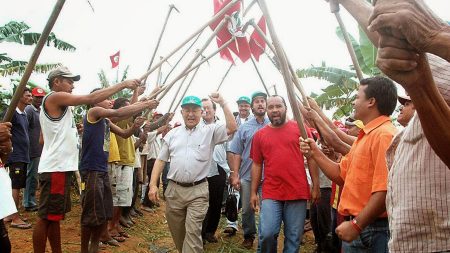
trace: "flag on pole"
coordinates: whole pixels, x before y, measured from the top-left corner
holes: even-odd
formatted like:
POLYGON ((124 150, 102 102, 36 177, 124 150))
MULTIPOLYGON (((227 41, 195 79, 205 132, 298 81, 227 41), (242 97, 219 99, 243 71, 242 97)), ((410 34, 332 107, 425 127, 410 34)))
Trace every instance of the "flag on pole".
MULTIPOLYGON (((256 61, 260 61, 259 60, 260 55, 265 51, 266 44, 265 41, 259 34, 255 29, 251 35, 249 44, 250 46, 251 53, 254 57, 256 61)), ((266 33, 266 24, 265 17, 263 16, 262 15, 257 25, 262 30, 265 35, 266 33)))
POLYGON ((112 64, 112 68, 114 68, 118 66, 119 65, 120 55, 120 50, 114 54, 110 56, 111 64, 112 64))
MULTIPOLYGON (((250 57, 251 53, 248 41, 245 35, 242 31, 241 13, 241 2, 239 1, 226 12, 218 19, 210 25, 211 29, 215 29, 223 19, 225 15, 231 16, 231 20, 228 25, 218 32, 217 37, 217 41, 218 47, 220 47, 232 38, 232 34, 236 36, 236 41, 220 52, 221 57, 233 63, 234 64, 231 54, 229 50, 233 51, 241 60, 243 62, 247 61, 250 57)), ((214 14, 216 14, 225 6, 231 2, 231 0, 214 0, 214 14)))

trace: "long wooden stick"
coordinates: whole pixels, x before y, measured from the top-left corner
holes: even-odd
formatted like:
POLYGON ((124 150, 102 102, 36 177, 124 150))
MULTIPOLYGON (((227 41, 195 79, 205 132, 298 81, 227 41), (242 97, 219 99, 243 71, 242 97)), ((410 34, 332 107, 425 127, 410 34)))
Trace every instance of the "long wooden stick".
POLYGON ((176 48, 166 56, 165 55, 164 59, 154 66, 139 78, 142 81, 146 78, 164 62, 166 61, 174 54, 180 49, 188 42, 203 30, 214 22, 230 9, 236 2, 241 1, 239 0, 231 0, 231 2, 224 7, 205 24, 192 34, 176 48))
MULTIPOLYGON (((158 99, 159 100, 161 100, 168 92, 173 85, 180 79, 185 75, 191 71, 188 71, 196 60, 201 56, 204 51, 215 37, 216 37, 217 33, 227 24, 230 18, 229 16, 225 16, 225 17, 219 24, 214 31, 210 36, 203 47, 198 51, 194 57, 183 70, 171 83, 166 86, 167 87, 163 93, 162 93, 158 99)), ((208 60, 209 58, 205 59, 208 60)))
POLYGON ((190 68, 190 69, 185 72, 185 74, 186 74, 192 71, 205 62, 207 62, 207 61, 218 53, 225 48, 230 44, 235 41, 236 37, 232 37, 232 38, 215 51, 198 63, 190 68))
POLYGON ((15 92, 5 115, 3 119, 4 122, 9 122, 12 118, 20 99, 23 95, 24 90, 34 68, 36 64, 38 58, 44 46, 47 41, 49 35, 64 5, 65 0, 58 0, 55 5, 51 14, 48 20, 40 37, 34 50, 26 67, 25 71, 15 92))
POLYGON ((263 79, 258 67, 257 66, 254 59, 253 60, 253 56, 250 57, 250 58, 256 71, 259 78, 268 96, 270 96, 270 93, 266 85, 264 80, 263 79))
MULTIPOLYGON (((174 5, 170 4, 172 5, 169 5, 169 9, 164 22, 161 32, 160 32, 158 40, 153 52, 149 65, 147 69, 148 70, 150 69, 155 57, 161 41, 167 25, 168 21, 173 9, 176 9, 174 5)), ((145 83, 147 78, 146 77, 143 81, 143 83, 145 83)))
POLYGON ((284 51, 277 36, 276 32, 273 25, 271 17, 266 4, 265 0, 258 0, 259 5, 263 13, 266 18, 267 25, 272 38, 274 48, 275 48, 278 58, 286 87, 288 93, 288 97, 293 113, 294 117, 296 121, 302 137, 306 139, 308 136, 304 125, 302 116, 299 110, 299 106, 296 99, 295 94, 292 83, 292 78, 289 69, 287 60, 285 56, 284 51))
POLYGON ((179 93, 184 84, 184 83, 187 79, 188 75, 185 75, 183 79, 178 87, 178 88, 175 93, 174 97, 169 107, 168 111, 170 112, 179 93))
POLYGON ((201 66, 197 67, 192 76, 188 84, 185 88, 182 94, 175 107, 174 107, 172 112, 175 112, 185 95, 186 95, 187 91, 192 83, 196 75, 200 68, 200 67, 201 66))
MULTIPOLYGON (((309 106, 307 101, 306 98, 306 94, 303 87, 297 77, 291 65, 287 56, 283 50, 283 52, 285 57, 288 62, 289 72, 291 73, 291 77, 292 81, 297 89, 302 95, 303 99, 303 101, 302 101, 305 106, 309 106)), ((254 21, 254 20, 249 21, 249 22, 251 26, 252 25, 261 38, 263 38, 266 43, 271 51, 273 52, 276 58, 280 61, 275 48, 267 37, 259 27, 254 21)), ((278 66, 272 61, 276 68, 281 72, 280 66, 278 66)))
POLYGON ((197 36, 196 38, 189 46, 184 52, 166 76, 163 82, 161 83, 165 84, 167 80, 170 75, 181 61, 188 52, 198 40, 199 39, 201 35, 204 30, 202 30, 197 36))
POLYGON ((234 65, 232 62, 222 78, 221 81, 216 89, 216 91, 219 91, 221 87, 224 82, 224 81, 231 69, 234 65))
MULTIPOLYGON (((161 64, 158 69, 157 77, 156 81, 156 85, 159 85, 157 86, 161 85, 160 80, 161 78, 162 64, 161 64)), ((160 57, 160 60, 164 59, 162 58, 164 57, 160 57)))
POLYGON ((344 23, 343 22, 339 12, 339 3, 335 0, 330 0, 330 9, 332 13, 334 13, 343 34, 344 39, 348 50, 358 78, 360 82, 363 78, 363 74, 360 66, 357 59, 356 54, 352 45, 346 28, 344 23))

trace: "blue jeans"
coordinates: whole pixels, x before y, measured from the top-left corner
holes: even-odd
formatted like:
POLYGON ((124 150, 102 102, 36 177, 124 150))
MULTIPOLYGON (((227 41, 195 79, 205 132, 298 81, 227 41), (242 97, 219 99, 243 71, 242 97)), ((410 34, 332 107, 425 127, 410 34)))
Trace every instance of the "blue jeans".
POLYGON ((253 238, 255 237, 257 231, 256 230, 255 214, 253 210, 250 205, 251 189, 251 181, 241 180, 241 187, 240 192, 242 207, 242 224, 244 236, 244 239, 253 238))
POLYGON ((284 225, 284 246, 283 253, 297 253, 299 250, 303 232, 306 213, 307 200, 302 200, 280 201, 269 199, 262 200, 260 216, 261 220, 260 226, 261 252, 268 253, 277 252, 277 242, 282 220, 284 225))
POLYGON ((389 234, 388 219, 380 219, 382 220, 377 220, 372 223, 364 229, 358 238, 349 243, 342 241, 342 248, 345 253, 389 253, 388 246, 389 234))
POLYGON ((23 205, 25 208, 29 208, 37 206, 35 195, 37 186, 38 179, 38 175, 37 171, 39 165, 40 157, 36 157, 31 159, 29 164, 28 165, 27 169, 26 186, 24 192, 23 201, 23 205))

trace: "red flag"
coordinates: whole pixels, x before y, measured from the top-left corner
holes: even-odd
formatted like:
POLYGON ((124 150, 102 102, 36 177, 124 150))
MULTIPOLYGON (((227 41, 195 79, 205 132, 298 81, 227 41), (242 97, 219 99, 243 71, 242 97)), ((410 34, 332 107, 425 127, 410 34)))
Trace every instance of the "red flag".
MULTIPOLYGON (((250 40, 250 49, 253 56, 255 57, 256 61, 260 61, 259 60, 260 55, 264 52, 266 45, 265 41, 259 34, 255 29, 251 35, 250 40)), ((262 16, 259 21, 257 25, 262 30, 265 35, 266 33, 266 25, 265 18, 266 17, 262 16)))
MULTIPOLYGON (((221 57, 228 60, 234 64, 231 54, 228 49, 234 52, 241 60, 243 62, 247 61, 250 57, 250 49, 247 38, 243 35, 242 37, 237 37, 236 42, 232 43, 226 48, 221 51, 221 57)), ((234 5, 218 19, 210 25, 211 29, 215 29, 223 19, 225 15, 229 15, 231 17, 235 19, 233 23, 237 24, 235 28, 239 30, 240 20, 238 20, 238 15, 233 15, 241 10, 241 3, 237 1, 235 5, 234 5)), ((232 34, 230 33, 230 29, 227 25, 219 31, 217 35, 218 39, 217 40, 218 47, 220 47, 232 38, 232 34)), ((231 2, 231 0, 214 0, 214 14, 216 14, 225 6, 231 2)))
POLYGON ((118 52, 110 56, 111 64, 112 64, 112 68, 114 68, 118 66, 119 65, 120 55, 120 49, 118 52))

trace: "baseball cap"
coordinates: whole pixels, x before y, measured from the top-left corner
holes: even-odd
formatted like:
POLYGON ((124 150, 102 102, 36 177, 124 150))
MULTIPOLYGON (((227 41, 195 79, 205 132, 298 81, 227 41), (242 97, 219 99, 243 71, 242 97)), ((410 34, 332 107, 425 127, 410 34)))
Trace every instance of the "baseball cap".
POLYGON ((261 91, 258 91, 254 92, 251 96, 251 101, 255 100, 253 99, 255 98, 261 96, 265 98, 266 100, 267 98, 267 94, 261 91))
POLYGON ((74 81, 79 81, 80 79, 80 75, 75 75, 72 73, 70 71, 67 67, 63 66, 61 66, 51 71, 48 76, 47 80, 49 80, 49 81, 55 78, 56 77, 63 77, 72 79, 74 81))
POLYGON ((193 105, 201 107, 202 106, 201 99, 199 97, 193 96, 187 96, 182 100, 181 107, 184 107, 186 105, 193 105))
POLYGON ((398 101, 401 102, 399 103, 403 105, 407 102, 412 100, 411 99, 409 96, 405 95, 398 95, 398 101))
POLYGON ((157 111, 155 111, 152 116, 154 117, 158 115, 163 115, 163 114, 157 111))
POLYGON ((238 103, 236 104, 245 103, 251 104, 251 101, 249 97, 245 96, 241 96, 241 98, 240 96, 236 102, 238 103))
POLYGON ((31 93, 32 93, 33 96, 38 97, 42 97, 46 95, 45 91, 41 88, 40 87, 36 87, 34 88, 33 88, 31 93))

